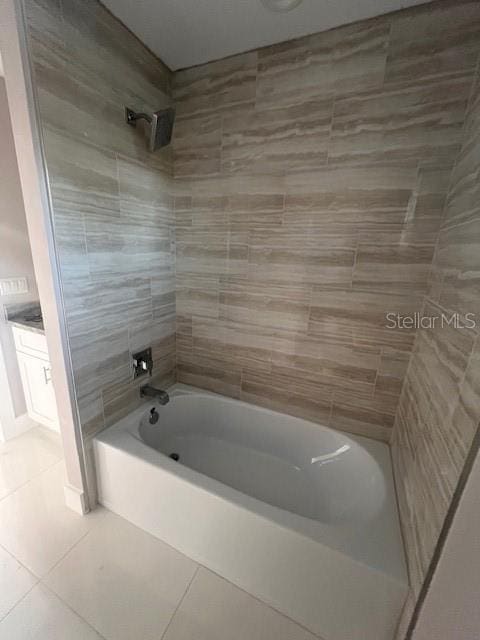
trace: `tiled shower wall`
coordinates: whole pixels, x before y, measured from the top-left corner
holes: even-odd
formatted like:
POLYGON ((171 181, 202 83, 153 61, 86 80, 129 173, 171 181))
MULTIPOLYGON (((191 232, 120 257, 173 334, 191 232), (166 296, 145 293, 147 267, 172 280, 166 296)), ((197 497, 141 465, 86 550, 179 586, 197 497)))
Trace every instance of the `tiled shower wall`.
POLYGON ((410 313, 421 310, 453 161, 460 148, 462 126, 478 51, 478 2, 442 2, 323 33, 177 73, 174 77, 177 114, 173 159, 170 150, 149 154, 143 137, 123 123, 124 105, 152 111, 170 103, 172 74, 95 0, 26 0, 45 143, 73 363, 83 429, 91 434, 132 409, 138 402, 138 386, 131 381, 131 352, 153 344, 156 376, 164 383, 173 379, 176 365, 178 379, 345 429, 389 440, 415 331, 386 329, 386 312, 410 313), (175 290, 177 337, 175 348, 175 290), (175 285, 175 230, 177 235, 175 285))
POLYGON ((152 345, 155 364, 154 374, 163 384, 174 379, 175 357, 175 305, 173 196, 171 187, 172 161, 170 148, 153 154, 148 151, 145 137, 124 123, 124 106, 141 111, 154 111, 171 104, 171 72, 97 2, 90 0, 26 0, 27 17, 53 205, 55 237, 59 252, 67 325, 82 426, 85 433, 93 433, 133 409, 139 401, 138 386, 132 380, 131 353, 145 346, 152 345))
POLYGON ((387 312, 408 315, 420 310, 429 286, 430 271, 453 163, 460 149, 464 120, 480 46, 480 6, 479 2, 439 2, 182 71, 174 75, 174 95, 178 115, 174 144, 177 294, 177 372, 178 380, 302 416, 337 428, 389 440, 415 335, 414 330, 385 328, 387 312))
POLYGON ((401 516, 408 558, 409 570, 414 594, 418 595, 468 452, 480 421, 480 118, 480 74, 477 72, 477 83, 473 92, 464 130, 463 145, 453 173, 434 260, 431 286, 422 311, 425 316, 440 318, 432 330, 419 330, 398 409, 392 449, 401 516), (448 320, 457 313, 461 324, 476 320, 476 328, 461 329, 441 324, 442 313, 448 320))

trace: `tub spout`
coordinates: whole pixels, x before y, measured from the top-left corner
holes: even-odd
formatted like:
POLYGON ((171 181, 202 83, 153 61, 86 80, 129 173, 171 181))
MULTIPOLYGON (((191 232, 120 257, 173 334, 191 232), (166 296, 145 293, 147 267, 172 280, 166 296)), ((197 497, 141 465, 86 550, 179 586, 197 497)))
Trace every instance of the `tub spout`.
POLYGON ((167 392, 163 390, 157 389, 149 385, 145 385, 140 388, 140 396, 145 397, 156 398, 161 405, 166 405, 169 401, 169 396, 167 392))

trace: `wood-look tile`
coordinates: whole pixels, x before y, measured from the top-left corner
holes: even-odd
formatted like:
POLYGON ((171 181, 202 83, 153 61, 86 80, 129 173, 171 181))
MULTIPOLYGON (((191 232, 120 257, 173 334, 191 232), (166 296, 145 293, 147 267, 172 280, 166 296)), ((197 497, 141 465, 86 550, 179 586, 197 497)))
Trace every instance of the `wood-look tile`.
POLYGON ((247 369, 243 371, 241 390, 241 399, 256 404, 299 417, 315 421, 324 425, 328 424, 331 411, 331 400, 332 390, 330 386, 323 384, 313 377, 292 369, 288 371, 277 371, 274 367, 271 372, 265 373, 247 369))
POLYGON ((420 557, 420 546, 419 533, 423 524, 414 510, 409 507, 409 502, 414 499, 410 495, 411 491, 410 482, 414 488, 415 483, 419 483, 416 499, 420 498, 422 487, 426 485, 425 478, 419 477, 413 462, 412 450, 409 441, 406 427, 407 423, 402 411, 401 403, 397 412, 395 426, 393 432, 391 448, 394 473, 397 483, 403 478, 409 478, 409 485, 407 494, 406 480, 402 481, 397 492, 398 505, 403 537, 405 546, 409 580, 414 601, 416 602, 423 579, 423 572, 420 557))
MULTIPOLYGON (((183 230, 187 231, 192 228, 196 231, 202 231, 207 232, 210 230, 217 232, 221 230, 225 231, 229 231, 228 215, 227 211, 228 203, 228 197, 222 193, 216 195, 213 189, 211 195, 201 195, 176 197, 175 201, 176 229, 179 236, 183 230)), ((183 234, 188 238, 188 233, 183 234)))
POLYGON ((87 143, 82 143, 67 135, 61 134, 49 128, 44 129, 44 139, 51 186, 55 196, 68 206, 72 216, 89 213, 115 217, 120 215, 119 187, 117 177, 116 155, 87 143))
POLYGON ((435 268, 441 269, 443 278, 439 298, 439 303, 447 308, 457 312, 464 318, 466 314, 474 314, 479 322, 480 314, 480 282, 479 261, 478 257, 480 245, 480 217, 471 217, 473 221, 442 229, 439 235, 439 240, 436 255, 435 268))
POLYGON ((175 181, 175 196, 198 198, 212 198, 227 197, 238 198, 251 196, 284 195, 285 191, 285 177, 280 175, 260 174, 254 172, 249 175, 238 174, 224 174, 213 177, 209 176, 196 178, 191 177, 175 181))
POLYGON ((406 12, 400 12, 392 17, 392 26, 385 78, 386 84, 406 80, 426 78, 447 73, 457 73, 460 68, 474 70, 476 66, 479 49, 480 19, 480 7, 476 0, 464 1, 451 0, 437 3, 433 8, 428 4, 406 12))
POLYGON ((193 315, 200 317, 219 318, 219 277, 187 273, 183 274, 177 272, 176 285, 176 313, 181 316, 191 317, 193 315))
POLYGON ((445 215, 439 236, 437 249, 433 266, 433 270, 436 300, 444 306, 465 316, 468 312, 478 316, 480 311, 479 298, 478 256, 480 207, 480 189, 478 180, 480 139, 480 77, 477 73, 476 84, 472 96, 465 126, 465 140, 452 175, 452 182, 447 201, 445 215))
POLYGON ((197 67, 177 72, 174 77, 173 83, 174 99, 179 116, 196 113, 225 109, 239 103, 251 101, 255 96, 257 57, 257 52, 251 52, 197 67))
POLYGON ((319 95, 334 92, 340 94, 381 85, 384 78, 389 30, 389 21, 384 19, 376 19, 348 26, 265 48, 258 52, 257 103, 263 106, 288 100, 295 94, 315 93, 319 95))
MULTIPOLYGON (((145 384, 145 380, 141 378, 134 380, 130 379, 113 383, 109 385, 105 385, 102 391, 102 397, 104 409, 105 426, 111 426, 129 414, 144 403, 144 399, 140 397, 139 387, 145 384)), ((161 388, 167 388, 175 382, 175 376, 173 375, 175 358, 163 360, 166 371, 153 376, 150 380, 151 385, 161 388)))
POLYGON ((355 391, 351 389, 343 390, 337 389, 333 390, 331 417, 329 423, 331 427, 359 435, 367 436, 388 442, 390 439, 395 417, 396 402, 387 401, 361 389, 355 391))
POLYGON ((192 201, 192 197, 188 195, 183 196, 176 193, 176 189, 178 182, 174 182, 173 186, 175 194, 174 199, 175 228, 191 227, 193 222, 192 201))
POLYGON ((256 87, 256 103, 261 106, 280 104, 282 99, 291 100, 294 95, 314 94, 321 95, 332 91, 334 79, 332 65, 332 51, 328 35, 323 34, 308 37, 267 47, 258 51, 258 67, 256 87))
POLYGON ((229 195, 226 202, 226 210, 228 217, 228 224, 230 229, 236 231, 246 231, 278 228, 282 226, 284 218, 284 205, 285 197, 283 191, 279 193, 240 193, 237 195, 229 195))
POLYGON ((103 405, 102 392, 100 389, 96 389, 81 395, 77 392, 77 403, 80 421, 82 426, 82 431, 85 437, 96 434, 105 428, 104 409, 103 405))
POLYGON ((434 250, 434 245, 387 244, 383 245, 363 244, 358 245, 353 275, 353 288, 368 291, 383 291, 406 294, 410 293, 421 294, 426 293, 428 286, 428 281, 434 250))
POLYGON ((198 229, 193 227, 190 229, 181 229, 177 230, 176 239, 176 265, 177 273, 182 274, 189 273, 215 276, 227 274, 228 252, 228 233, 224 231, 215 231, 212 229, 207 230, 202 228, 198 229))
POLYGON ((360 91, 381 86, 384 80, 387 54, 390 32, 390 16, 385 16, 348 25, 334 30, 329 33, 333 48, 333 63, 334 87, 336 95, 360 91))
POLYGON ((126 328, 114 330, 108 329, 98 330, 85 335, 70 338, 71 355, 76 389, 80 397, 84 396, 116 382, 128 382, 131 377, 131 361, 128 343, 128 332, 126 328))
POLYGON ((91 331, 114 329, 126 326, 129 321, 143 320, 151 315, 151 292, 150 279, 145 277, 129 277, 94 283, 90 280, 76 280, 70 283, 64 292, 64 299, 70 337, 80 336, 91 331))
POLYGON ((222 118, 214 114, 187 116, 177 119, 175 126, 174 149, 174 163, 175 177, 214 175, 220 173, 222 157, 222 118))
POLYGON ((407 212, 401 223, 396 225, 382 225, 380 221, 376 226, 365 231, 359 230, 358 239, 360 243, 376 242, 378 244, 390 244, 425 245, 434 246, 441 226, 453 164, 453 161, 446 165, 419 168, 416 184, 412 192, 407 208, 407 212))
MULTIPOLYGON (((98 119, 104 126, 105 141, 114 150, 155 164, 166 170, 171 162, 171 149, 163 149, 153 156, 147 149, 146 140, 133 128, 125 134, 124 116, 121 120, 120 115, 126 104, 139 111, 153 111, 169 105, 170 79, 171 73, 135 38, 129 33, 127 38, 125 27, 118 21, 99 3, 79 3, 75 0, 62 0, 63 17, 69 56, 66 60, 66 70, 81 88, 79 98, 87 92, 94 92, 104 108, 108 103, 112 120, 99 112, 98 119), (117 80, 118 76, 122 78, 121 86, 117 80), (115 139, 114 131, 118 132, 115 139)), ((88 117, 90 128, 84 132, 86 136, 94 123, 88 117)), ((92 110, 83 109, 85 117, 90 115, 92 110)))
POLYGON ((230 278, 222 278, 220 284, 220 319, 241 323, 255 324, 264 327, 295 330, 307 330, 310 296, 310 287, 288 285, 271 285, 263 283, 252 283, 246 280, 230 278))
POLYGON ((155 370, 172 378, 175 365, 175 288, 174 277, 175 243, 174 191, 169 187, 173 169, 170 148, 151 155, 140 127, 136 130, 125 125, 123 109, 125 105, 144 111, 157 110, 171 103, 171 73, 99 3, 92 1, 80 3, 75 0, 26 0, 27 17, 53 207, 53 217, 65 302, 67 329, 69 337, 82 427, 85 433, 92 434, 104 427, 104 416, 121 415, 135 407, 139 390, 131 387, 131 350, 151 343, 156 354, 155 370), (104 411, 105 397, 110 407, 104 411))
POLYGON ((224 118, 222 132, 222 166, 225 172, 250 173, 254 172, 269 173, 314 169, 326 164, 333 106, 333 97, 318 96, 306 100, 298 95, 295 101, 277 107, 273 106, 267 109, 252 105, 249 108, 224 118))
POLYGON ((188 336, 192 336, 193 330, 192 317, 184 314, 181 314, 177 312, 176 317, 176 324, 177 332, 183 335, 188 336))
POLYGON ((480 423, 480 341, 477 337, 470 355, 464 377, 460 385, 460 390, 458 402, 453 411, 448 431, 448 437, 451 451, 457 473, 460 473, 471 446, 472 441, 480 423))
POLYGON ((85 223, 87 246, 91 276, 94 281, 135 274, 140 276, 153 270, 161 271, 174 262, 174 247, 172 243, 172 232, 166 224, 156 224, 157 214, 153 208, 146 216, 145 211, 138 215, 133 216, 128 211, 122 212, 122 216, 113 220, 109 217, 93 215, 85 215, 85 223))
POLYGON ((356 347, 353 343, 342 345, 335 341, 331 342, 324 336, 313 336, 303 333, 280 331, 275 331, 272 344, 272 363, 278 368, 290 369, 308 372, 327 385, 342 388, 362 388, 372 396, 380 362, 380 350, 375 347, 356 347))
MULTIPOLYGON (((25 3, 25 13, 28 24, 29 45, 31 53, 30 57, 35 79, 48 77, 50 70, 63 65, 65 57, 65 38, 62 15, 61 0, 31 0, 25 3)), ((39 83, 37 89, 40 93, 42 89, 39 83)))
POLYGON ((188 354, 181 352, 177 353, 177 380, 186 384, 192 385, 231 397, 238 398, 240 395, 242 374, 241 369, 238 365, 234 365, 228 357, 222 357, 217 354, 213 357, 208 353, 202 352, 198 354, 193 352, 188 354))
MULTIPOLYGON (((478 391, 475 371, 476 357, 471 355, 476 343, 476 334, 469 330, 462 330, 437 322, 436 328, 420 330, 401 396, 393 442, 393 452, 404 534, 407 541, 407 556, 413 589, 418 593, 429 564, 474 431, 477 425, 475 404, 478 391), (474 429, 471 422, 472 418, 476 423, 474 429)), ((450 315, 446 309, 427 303, 424 310, 425 315, 433 316, 450 315)))
POLYGON ((42 121, 60 134, 99 146, 104 149, 143 161, 149 161, 146 139, 135 129, 126 126, 124 118, 124 106, 119 96, 104 95, 88 84, 81 85, 73 70, 59 66, 52 69, 43 69, 36 72, 36 76, 39 87, 39 99, 42 121))
POLYGON ((63 25, 61 0, 30 0, 25 6, 25 12, 28 23, 31 45, 34 52, 34 59, 37 64, 41 61, 37 47, 56 44, 58 48, 62 49, 66 41, 62 32, 63 25))
POLYGON ((421 309, 421 297, 416 298, 409 295, 401 295, 389 292, 372 292, 348 289, 329 289, 314 286, 309 319, 308 333, 318 336, 326 336, 331 340, 336 340, 342 343, 352 343, 357 346, 388 347, 409 352, 413 343, 415 332, 414 328, 406 329, 389 328, 387 313, 398 314, 402 316, 412 316, 421 309))
POLYGON ((219 357, 230 361, 234 367, 249 368, 256 371, 271 371, 271 353, 272 333, 270 329, 255 325, 225 321, 212 321, 208 319, 194 317, 192 329, 192 350, 197 355, 203 353, 207 358, 209 353, 214 357, 219 357))
POLYGON ((474 221, 478 216, 478 201, 479 189, 476 169, 480 134, 469 136, 468 140, 465 144, 455 166, 452 176, 452 187, 449 192, 445 218, 443 226, 448 228, 457 225, 474 221))
POLYGON ((153 323, 153 311, 149 319, 145 318, 144 323, 137 323, 133 324, 128 327, 128 342, 129 350, 132 354, 152 346, 153 343, 159 332, 166 333, 170 335, 175 335, 175 322, 173 316, 170 323, 165 322, 153 323))
MULTIPOLYGON (((434 394, 436 403, 428 408, 429 414, 438 413, 438 420, 433 420, 431 427, 434 430, 442 426, 442 417, 451 416, 458 401, 459 387, 464 376, 476 336, 475 332, 471 330, 456 328, 452 326, 437 324, 434 330, 422 330, 420 346, 416 352, 416 357, 430 374, 427 379, 432 378, 430 384, 435 385, 439 392, 434 394), (429 368, 435 366, 433 371, 429 368), (435 375, 431 376, 434 370, 435 375)), ((424 315, 439 316, 443 313, 449 318, 449 311, 427 302, 424 315)))
POLYGON ((306 232, 298 233, 292 230, 286 231, 282 230, 252 232, 250 237, 248 257, 248 277, 253 283, 257 280, 290 284, 297 282, 336 287, 349 286, 352 280, 353 269, 355 260, 355 252, 352 248, 343 246, 340 241, 336 247, 329 237, 325 238, 319 238, 306 232))
POLYGON ((175 275, 171 265, 163 272, 158 272, 150 281, 151 287, 152 303, 153 323, 155 327, 157 325, 169 327, 173 321, 173 327, 175 323, 176 303, 176 298, 175 275))
POLYGON ((400 351, 390 348, 383 348, 375 382, 375 391, 383 396, 390 395, 394 400, 398 401, 401 393, 405 376, 406 375, 411 354, 407 351, 400 351))
POLYGON ((135 215, 140 216, 145 209, 145 216, 150 225, 159 227, 163 224, 173 224, 174 220, 173 211, 174 203, 173 199, 171 178, 168 173, 159 172, 156 168, 144 163, 130 161, 124 158, 118 158, 117 163, 119 194, 122 210, 131 209, 129 216, 135 215), (148 220, 149 216, 153 219, 148 220))
POLYGON ((153 337, 151 342, 153 361, 153 378, 162 380, 170 377, 174 377, 176 350, 176 341, 173 321, 170 325, 166 324, 160 328, 159 337, 153 337))
POLYGON ((336 100, 332 126, 332 139, 329 151, 329 163, 362 164, 412 162, 415 166, 418 162, 431 163, 450 162, 460 150, 462 130, 471 84, 471 74, 461 73, 455 76, 426 81, 422 80, 376 91, 336 100))
POLYGON ((90 276, 90 271, 87 251, 84 216, 69 200, 65 200, 61 194, 57 193, 55 187, 51 186, 52 203, 55 211, 54 228, 56 247, 59 260, 61 279, 66 287, 71 280, 88 280, 90 276))
POLYGON ((323 171, 289 175, 286 179, 285 220, 293 226, 298 218, 298 224, 310 224, 314 226, 319 223, 331 223, 336 230, 345 225, 347 231, 367 231, 378 224, 401 225, 405 219, 412 193, 417 181, 417 167, 397 167, 364 165, 360 167, 329 167, 323 171))
POLYGON ((61 0, 63 17, 69 46, 75 54, 76 62, 85 66, 92 65, 91 70, 96 72, 89 82, 103 82, 111 84, 114 90, 121 90, 112 75, 108 75, 108 65, 114 65, 117 70, 126 74, 125 86, 120 87, 122 91, 132 90, 137 95, 149 94, 153 95, 168 94, 171 86, 171 74, 166 66, 142 44, 140 40, 131 36, 120 21, 114 18, 105 6, 98 2, 91 1, 79 3, 74 0, 61 0))

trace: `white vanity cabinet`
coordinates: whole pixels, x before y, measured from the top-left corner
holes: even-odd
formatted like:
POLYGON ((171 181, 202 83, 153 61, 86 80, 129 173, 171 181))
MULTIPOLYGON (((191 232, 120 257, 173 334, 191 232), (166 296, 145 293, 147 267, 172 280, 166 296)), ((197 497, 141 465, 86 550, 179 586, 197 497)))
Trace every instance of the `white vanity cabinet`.
POLYGON ((17 326, 12 326, 18 362, 27 408, 27 412, 31 419, 58 432, 59 427, 55 395, 51 377, 51 371, 45 335, 27 329, 23 329, 17 326))

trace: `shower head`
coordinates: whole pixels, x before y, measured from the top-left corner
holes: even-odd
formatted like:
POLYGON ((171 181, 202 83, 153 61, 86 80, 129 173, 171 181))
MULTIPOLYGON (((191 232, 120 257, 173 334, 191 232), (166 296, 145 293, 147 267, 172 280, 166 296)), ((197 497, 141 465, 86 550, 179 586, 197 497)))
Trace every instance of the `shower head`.
POLYGON ((168 145, 171 141, 175 117, 175 110, 172 108, 168 108, 152 114, 149 144, 149 148, 151 152, 168 145))
POLYGON ((149 124, 150 128, 149 141, 149 150, 153 152, 169 144, 171 140, 175 118, 175 109, 171 107, 155 112, 151 115, 144 113, 137 113, 127 107, 125 109, 125 116, 127 124, 132 126, 136 126, 136 122, 141 119, 146 120, 149 124))

